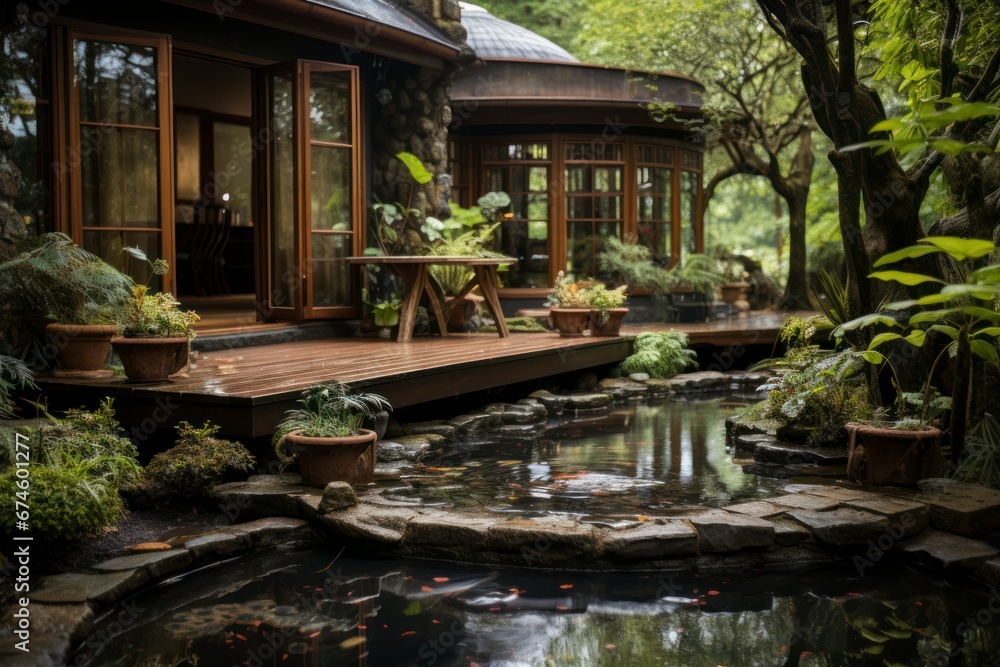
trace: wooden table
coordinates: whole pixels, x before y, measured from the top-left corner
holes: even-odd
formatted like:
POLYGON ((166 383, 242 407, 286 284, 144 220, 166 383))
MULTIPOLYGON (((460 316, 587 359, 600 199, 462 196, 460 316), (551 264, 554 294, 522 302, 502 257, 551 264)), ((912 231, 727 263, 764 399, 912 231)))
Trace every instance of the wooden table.
POLYGON ((488 309, 496 323, 498 334, 502 338, 510 335, 503 316, 497 291, 499 286, 497 271, 499 266, 517 262, 513 257, 489 258, 469 256, 372 256, 350 257, 345 260, 350 264, 365 265, 385 265, 397 274, 404 281, 406 288, 400 311, 398 342, 411 342, 418 307, 425 294, 442 335, 446 334, 448 318, 452 309, 473 289, 478 286, 488 309), (459 265, 471 268, 474 274, 457 295, 450 301, 446 300, 443 290, 427 269, 431 265, 459 265))

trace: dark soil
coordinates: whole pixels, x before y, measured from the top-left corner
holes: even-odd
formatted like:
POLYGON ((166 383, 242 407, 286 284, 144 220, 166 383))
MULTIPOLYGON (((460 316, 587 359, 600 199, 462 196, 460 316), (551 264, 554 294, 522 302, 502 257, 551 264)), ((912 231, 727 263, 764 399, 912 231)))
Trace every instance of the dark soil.
POLYGON ((67 545, 44 545, 36 543, 33 562, 39 574, 78 571, 111 558, 128 555, 125 547, 139 543, 161 541, 177 533, 200 533, 229 523, 222 514, 164 509, 141 509, 131 511, 117 528, 107 530, 99 536, 80 540, 67 545))

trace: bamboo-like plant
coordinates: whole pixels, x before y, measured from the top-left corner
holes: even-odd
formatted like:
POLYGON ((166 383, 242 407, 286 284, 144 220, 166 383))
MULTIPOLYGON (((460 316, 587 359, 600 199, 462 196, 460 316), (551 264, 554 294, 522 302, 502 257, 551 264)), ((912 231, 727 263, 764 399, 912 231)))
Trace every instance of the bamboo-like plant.
POLYGON ((299 407, 287 411, 274 436, 274 442, 277 446, 287 433, 300 429, 303 435, 311 437, 344 437, 357 435, 365 422, 376 417, 381 411, 392 410, 388 400, 378 394, 352 391, 346 384, 333 382, 315 385, 305 390, 297 402, 299 407))

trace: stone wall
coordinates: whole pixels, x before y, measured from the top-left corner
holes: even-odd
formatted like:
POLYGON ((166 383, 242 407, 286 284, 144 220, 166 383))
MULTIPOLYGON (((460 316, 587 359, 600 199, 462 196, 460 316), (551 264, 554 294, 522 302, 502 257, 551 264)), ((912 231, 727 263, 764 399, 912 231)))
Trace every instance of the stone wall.
MULTIPOLYGON (((456 0, 399 0, 398 4, 432 21, 438 29, 462 50, 457 63, 448 65, 444 71, 392 61, 387 66, 385 91, 373 91, 376 101, 372 179, 371 190, 382 202, 400 202, 425 214, 440 217, 448 217, 447 201, 450 194, 448 172, 448 127, 452 118, 449 94, 452 78, 461 68, 475 60, 475 55, 465 43, 466 33, 460 22, 460 8, 456 0), (436 178, 423 187, 415 185, 407 169, 394 155, 403 151, 416 155, 436 178)), ((409 247, 417 243, 416 231, 418 224, 411 226, 409 247)))
POLYGON ((8 153, 13 148, 15 139, 5 122, 0 127, 0 241, 10 241, 26 236, 26 228, 23 219, 16 209, 14 203, 18 194, 21 178, 21 173, 8 153))

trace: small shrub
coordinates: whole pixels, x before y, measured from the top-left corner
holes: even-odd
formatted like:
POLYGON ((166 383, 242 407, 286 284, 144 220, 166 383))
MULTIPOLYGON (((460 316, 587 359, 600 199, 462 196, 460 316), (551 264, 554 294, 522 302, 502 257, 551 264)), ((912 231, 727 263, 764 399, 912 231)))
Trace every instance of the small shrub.
POLYGON ((953 473, 953 478, 964 482, 975 483, 995 489, 1000 489, 1000 423, 991 413, 985 413, 981 421, 972 429, 966 442, 961 462, 953 473))
POLYGON ((200 429, 185 421, 181 421, 177 427, 178 439, 175 446, 154 456, 146 468, 146 475, 149 482, 147 491, 153 498, 177 494, 187 497, 205 497, 214 485, 242 478, 254 470, 255 462, 249 451, 240 443, 214 437, 221 427, 206 422, 200 429))
POLYGON ((637 335, 633 348, 633 354, 621 362, 621 370, 626 374, 645 373, 654 378, 670 378, 690 367, 697 367, 696 352, 686 348, 688 337, 683 332, 669 331, 667 332, 645 332, 637 335))
MULTIPOLYGON (((30 527, 33 538, 51 541, 69 541, 97 534, 105 527, 116 525, 125 515, 124 507, 116 489, 104 480, 89 476, 85 470, 77 468, 62 468, 50 466, 31 466, 30 487, 30 527)), ((4 507, 13 508, 18 490, 15 470, 9 470, 0 477, 0 500, 4 507)), ((3 527, 8 533, 13 531, 15 520, 14 511, 4 512, 3 527)))

